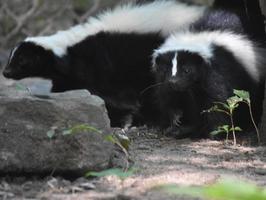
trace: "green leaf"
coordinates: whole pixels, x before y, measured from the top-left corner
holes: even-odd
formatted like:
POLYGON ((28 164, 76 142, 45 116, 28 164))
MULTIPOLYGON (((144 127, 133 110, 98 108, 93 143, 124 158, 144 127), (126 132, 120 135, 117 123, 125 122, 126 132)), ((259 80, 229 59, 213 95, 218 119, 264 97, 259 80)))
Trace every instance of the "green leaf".
POLYGON ((110 168, 112 169, 108 169, 100 172, 90 172, 86 173, 86 175, 84 176, 89 177, 93 176, 95 177, 99 177, 112 176, 116 176, 120 178, 120 179, 124 179, 129 177, 133 175, 134 174, 136 170, 135 169, 131 169, 127 171, 123 171, 122 169, 118 168, 110 168))
MULTIPOLYGON (((241 131, 243 130, 239 127, 235 127, 234 130, 237 131, 241 131)), ((233 131, 233 128, 231 128, 230 131, 233 131)))
POLYGON ((104 138, 105 140, 110 142, 114 144, 116 144, 118 142, 117 138, 115 138, 113 134, 111 134, 104 136, 104 138))
POLYGON ((215 104, 220 105, 226 110, 229 110, 229 106, 225 103, 219 102, 214 102, 215 104))
POLYGON ((216 135, 222 133, 228 133, 229 131, 229 125, 222 125, 224 126, 220 126, 217 128, 218 129, 213 131, 209 134, 216 135))
POLYGON ((129 150, 130 143, 132 142, 130 140, 127 136, 119 134, 118 133, 117 137, 121 145, 127 150, 129 150))
POLYGON ((130 143, 130 139, 127 136, 118 134, 117 135, 111 134, 107 135, 103 138, 107 141, 111 142, 111 143, 120 145, 124 148, 126 149, 124 150, 128 150, 131 142, 130 143))
POLYGON ((244 100, 244 101, 249 102, 250 102, 250 95, 248 91, 242 90, 238 90, 234 89, 233 93, 244 100))
POLYGON ((70 129, 68 130, 64 130, 62 134, 62 135, 66 136, 64 135, 69 135, 73 134, 71 130, 70 129))
POLYGON ((226 131, 224 130, 215 130, 209 133, 212 135, 217 135, 221 133, 226 133, 226 131))
POLYGON ((238 103, 242 101, 242 98, 240 98, 237 96, 233 96, 229 98, 228 97, 227 102, 230 108, 234 109, 234 108, 238 107, 238 103))
POLYGON ((229 115, 229 111, 228 113, 227 109, 221 109, 217 106, 219 105, 215 105, 213 106, 207 110, 204 110, 203 113, 218 112, 219 112, 229 115))
POLYGON ((265 189, 264 191, 259 188, 255 185, 243 182, 230 180, 224 180, 216 184, 205 188, 205 194, 207 198, 212 199, 217 199, 228 200, 226 199, 235 200, 265 200, 266 196, 265 189))
POLYGON ((204 112, 214 112, 219 108, 217 107, 219 106, 216 105, 212 106, 212 107, 208 109, 203 111, 204 112))
POLYGON ((53 129, 51 130, 50 130, 45 134, 49 137, 48 138, 52 139, 55 135, 55 130, 53 129))
POLYGON ((82 124, 74 126, 73 127, 64 131, 63 130, 63 135, 68 135, 75 134, 83 132, 94 132, 102 134, 100 133, 103 133, 99 130, 89 125, 85 124, 82 124))
POLYGON ((221 128, 227 131, 229 131, 229 127, 231 126, 228 125, 224 125, 219 128, 221 128))
POLYGON ((215 184, 204 187, 179 187, 175 185, 167 185, 156 187, 156 189, 161 189, 171 194, 178 195, 185 195, 193 197, 197 197, 210 200, 216 199, 219 200, 265 200, 266 198, 266 189, 261 188, 256 186, 256 185, 239 181, 233 180, 223 180, 215 184))
POLYGON ((28 90, 26 86, 22 85, 23 84, 16 83, 15 86, 16 90, 21 91, 27 91, 28 90))

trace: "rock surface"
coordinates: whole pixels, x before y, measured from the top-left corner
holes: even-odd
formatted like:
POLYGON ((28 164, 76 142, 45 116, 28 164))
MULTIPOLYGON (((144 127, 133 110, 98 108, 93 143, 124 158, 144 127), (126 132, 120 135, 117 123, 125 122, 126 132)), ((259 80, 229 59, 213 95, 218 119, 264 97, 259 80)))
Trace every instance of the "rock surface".
POLYGON ((33 94, 26 90, 18 90, 11 86, 6 89, 0 88, 0 172, 6 174, 6 173, 17 174, 23 173, 44 174, 54 174, 82 175, 89 170, 100 170, 108 167, 114 149, 112 144, 104 140, 103 136, 110 133, 110 124, 103 100, 96 96, 91 95, 85 90, 73 91, 64 93, 52 94, 33 94), (63 135, 63 131, 80 124, 87 124, 100 130, 103 134, 97 133, 92 131, 69 135, 63 135))

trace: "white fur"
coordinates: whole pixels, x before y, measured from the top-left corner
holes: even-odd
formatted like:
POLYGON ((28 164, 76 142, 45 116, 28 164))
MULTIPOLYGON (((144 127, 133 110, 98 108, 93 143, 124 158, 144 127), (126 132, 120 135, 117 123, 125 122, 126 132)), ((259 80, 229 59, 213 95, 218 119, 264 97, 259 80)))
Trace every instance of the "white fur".
POLYGON ((171 0, 171 1, 161 0, 141 5, 128 4, 123 6, 119 6, 112 10, 104 12, 96 17, 90 17, 85 24, 75 26, 65 31, 60 31, 53 35, 49 36, 32 37, 26 38, 26 40, 40 45, 46 49, 51 50, 58 56, 62 56, 66 54, 67 47, 71 46, 85 39, 87 36, 96 34, 101 31, 125 32, 126 33, 134 32, 141 33, 160 32, 162 36, 168 37, 174 31, 187 29, 190 24, 194 22, 202 16, 206 7, 203 6, 189 5, 171 0))
POLYGON ((187 50, 187 51, 199 53, 204 59, 209 60, 213 57, 213 52, 212 45, 214 44, 222 46, 232 53, 238 61, 239 61, 254 80, 259 80, 260 77, 258 65, 256 57, 256 52, 254 43, 246 38, 242 35, 236 34, 230 32, 214 31, 205 31, 197 33, 190 32, 176 33, 169 37, 163 45, 154 52, 154 60, 157 55, 171 51, 187 50))
POLYGON ((8 66, 14 56, 16 49, 17 51, 18 46, 16 46, 16 47, 12 49, 8 62, 8 66))
POLYGON ((173 58, 172 63, 172 76, 175 76, 177 72, 177 52, 176 52, 173 58))

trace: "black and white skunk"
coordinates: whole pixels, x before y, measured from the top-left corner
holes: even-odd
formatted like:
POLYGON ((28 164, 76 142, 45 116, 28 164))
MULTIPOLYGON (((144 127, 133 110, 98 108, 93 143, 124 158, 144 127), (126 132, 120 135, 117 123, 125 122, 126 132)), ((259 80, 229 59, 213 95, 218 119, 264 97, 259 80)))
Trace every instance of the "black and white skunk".
POLYGON ((153 49, 158 48, 164 40, 156 34, 143 34, 111 33, 101 32, 97 34, 89 37, 67 49, 68 53, 62 57, 55 55, 51 50, 47 50, 40 46, 32 42, 22 42, 16 50, 13 58, 5 70, 3 75, 17 79, 28 77, 41 77, 47 79, 51 79, 53 84, 52 89, 53 92, 60 92, 75 89, 88 89, 91 93, 102 97, 105 101, 112 126, 122 126, 123 118, 127 119, 127 115, 136 113, 139 107, 138 97, 141 91, 154 83, 154 79, 150 71, 150 58, 153 49))
MULTIPOLYGON (((227 116, 215 113, 202 115, 201 112, 211 107, 214 102, 225 102, 229 97, 233 96, 233 89, 245 90, 250 92, 253 111, 256 123, 259 124, 262 111, 264 74, 265 70, 265 51, 245 34, 235 15, 230 16, 235 18, 235 25, 232 21, 226 22, 227 18, 220 18, 221 15, 229 17, 230 14, 219 11, 205 16, 191 27, 192 30, 180 33, 176 33, 169 37, 162 46, 155 51, 153 58, 153 68, 157 78, 158 88, 156 95, 158 104, 161 109, 168 117, 163 125, 173 125, 177 130, 178 135, 188 134, 187 129, 191 133, 196 127, 199 131, 194 131, 196 135, 200 137, 205 136, 220 125, 228 124, 227 116), (178 113, 183 112, 183 118, 180 119, 181 126, 174 126, 175 112, 178 113), (182 130, 182 122, 186 129, 182 130), (190 130, 186 128, 190 126, 190 130)), ((240 108, 235 116, 238 125, 248 132, 253 130, 248 112, 245 108, 240 108)))
POLYGON ((4 77, 15 79, 16 80, 29 77, 39 77, 52 80, 52 92, 61 92, 74 89, 87 89, 105 100, 112 126, 122 126, 122 119, 129 114, 135 114, 140 107, 138 99, 140 92, 155 82, 150 71, 150 66, 152 51, 160 45, 163 41, 163 37, 167 36, 172 32, 178 30, 184 30, 192 23, 202 16, 206 8, 202 6, 195 6, 173 1, 165 1, 163 0, 150 3, 139 5, 130 4, 118 7, 113 10, 105 12, 94 18, 89 18, 88 22, 84 24, 76 26, 68 30, 59 32, 54 35, 42 37, 31 37, 18 44, 12 51, 7 66, 3 72, 4 77))

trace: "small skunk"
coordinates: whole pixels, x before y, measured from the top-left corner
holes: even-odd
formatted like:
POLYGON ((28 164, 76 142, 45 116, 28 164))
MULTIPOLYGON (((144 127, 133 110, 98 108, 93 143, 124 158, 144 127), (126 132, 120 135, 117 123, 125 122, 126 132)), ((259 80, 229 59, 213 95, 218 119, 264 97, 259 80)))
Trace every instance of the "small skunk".
POLYGON ((198 65, 202 58, 196 56, 193 60, 193 56, 189 54, 187 56, 184 52, 172 50, 160 53, 158 51, 154 54, 153 67, 157 83, 153 90, 155 105, 158 109, 160 119, 158 122, 156 127, 161 129, 167 134, 180 138, 189 136, 194 137, 190 134, 194 131, 198 131, 200 124, 200 111, 198 105, 197 98, 193 90, 191 90, 188 84, 192 83, 193 79, 197 79, 197 73, 191 72, 190 76, 187 68, 183 70, 185 71, 180 74, 181 78, 177 79, 177 71, 180 63, 184 63, 186 65, 194 65, 198 67, 202 67, 198 65))
POLYGON ((193 5, 189 5, 180 2, 159 0, 155 2, 139 5, 130 4, 118 7, 113 10, 105 12, 95 17, 89 18, 87 23, 73 27, 65 31, 60 31, 54 35, 42 37, 31 37, 18 44, 11 52, 7 66, 3 72, 4 77, 18 80, 29 77, 38 77, 52 80, 52 92, 61 92, 74 89, 87 89, 94 94, 98 95, 105 100, 112 126, 122 126, 122 119, 129 114, 136 113, 141 106, 139 102, 138 97, 142 90, 154 83, 153 77, 150 71, 150 66, 152 51, 160 45, 163 41, 163 37, 167 37, 172 32, 178 30, 184 30, 198 19, 204 14, 206 7, 193 5))
MULTIPOLYGON (((262 113, 263 93, 263 87, 265 67, 265 50, 248 38, 245 34, 235 14, 229 18, 235 18, 235 24, 230 21, 231 26, 226 23, 226 18, 220 18, 220 16, 224 16, 225 12, 218 11, 218 12, 209 13, 192 26, 191 30, 171 35, 153 54, 153 70, 156 75, 158 83, 161 83, 161 89, 158 89, 156 95, 158 105, 162 105, 161 111, 168 115, 168 119, 165 123, 171 124, 173 120, 174 112, 180 113, 180 110, 183 111, 183 119, 185 127, 200 127, 196 133, 201 137, 208 136, 207 134, 217 128, 218 125, 228 124, 227 116, 215 113, 202 115, 201 112, 211 107, 214 102, 225 102, 229 97, 233 96, 233 89, 245 90, 249 92, 251 96, 251 101, 255 120, 258 125, 262 113), (166 98, 169 103, 164 107, 166 98), (189 106, 192 109, 188 110, 189 106), (198 121, 198 123, 193 122, 198 121)), ((248 132, 253 130, 248 111, 241 107, 235 115, 236 124, 248 132)), ((178 129, 177 134, 189 134, 179 129, 183 125, 175 127, 178 129)), ((226 17, 230 16, 227 12, 226 17)))

